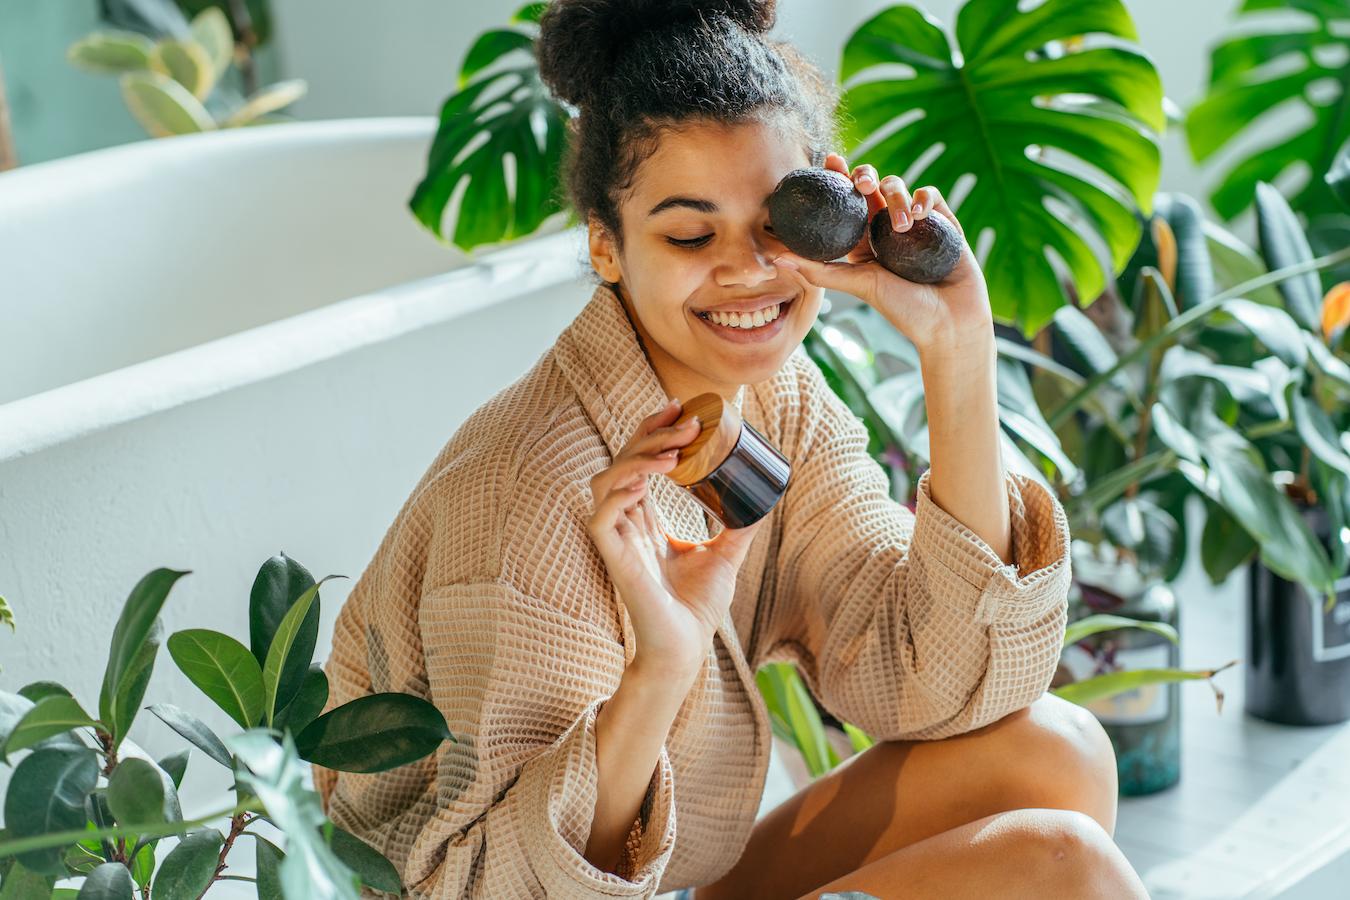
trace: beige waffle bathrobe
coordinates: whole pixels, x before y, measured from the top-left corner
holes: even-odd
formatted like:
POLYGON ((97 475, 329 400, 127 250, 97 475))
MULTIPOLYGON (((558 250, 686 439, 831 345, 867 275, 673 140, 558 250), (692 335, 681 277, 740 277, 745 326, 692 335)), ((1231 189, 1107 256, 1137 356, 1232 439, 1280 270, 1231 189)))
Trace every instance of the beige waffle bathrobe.
MULTIPOLYGON (((419 898, 636 898, 714 881, 736 863, 755 821, 769 761, 771 730, 753 674, 766 661, 792 660, 823 707, 878 739, 935 739, 967 732, 1031 703, 1048 688, 1061 651, 1070 574, 1068 525, 1061 505, 1041 484, 1021 474, 1007 475, 1015 564, 1006 566, 985 542, 931 500, 924 472, 914 512, 890 498, 888 474, 866 452, 866 429, 826 384, 818 367, 799 346, 774 377, 742 388, 736 400, 743 416, 790 459, 795 479, 757 537, 739 574, 736 595, 662 749, 644 807, 648 810, 632 881, 597 869, 583 857, 596 803, 595 720, 636 650, 632 625, 585 526, 593 508, 589 479, 608 465, 642 420, 669 401, 615 292, 604 285, 532 368, 474 412, 438 454, 400 510, 341 610, 326 671, 331 683, 330 708, 371 692, 402 691, 428 698, 442 711, 455 738, 422 762, 371 776, 315 768, 315 780, 331 819, 383 851, 401 871, 410 895, 419 898)), ((663 528, 684 540, 704 541, 722 529, 682 487, 657 474, 649 492, 663 528)))

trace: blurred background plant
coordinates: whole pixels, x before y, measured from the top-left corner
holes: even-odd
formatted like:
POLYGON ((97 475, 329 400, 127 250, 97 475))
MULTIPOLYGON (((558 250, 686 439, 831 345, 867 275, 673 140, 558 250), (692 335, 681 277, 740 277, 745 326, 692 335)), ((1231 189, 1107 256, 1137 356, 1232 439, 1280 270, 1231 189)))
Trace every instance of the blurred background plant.
POLYGON ((101 16, 116 29, 92 33, 73 44, 66 55, 71 63, 89 72, 118 76, 123 98, 131 113, 153 138, 288 120, 277 113, 306 94, 304 79, 289 79, 258 89, 253 50, 267 40, 270 30, 267 6, 263 0, 222 0, 214 3, 198 0, 101 0, 101 16), (237 68, 243 83, 242 93, 223 79, 232 66, 237 68))

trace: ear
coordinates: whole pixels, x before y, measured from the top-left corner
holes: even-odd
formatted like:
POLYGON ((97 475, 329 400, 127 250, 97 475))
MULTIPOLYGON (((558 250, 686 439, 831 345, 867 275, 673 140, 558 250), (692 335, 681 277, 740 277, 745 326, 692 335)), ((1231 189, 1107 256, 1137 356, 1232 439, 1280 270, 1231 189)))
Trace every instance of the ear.
POLYGON ((609 283, 618 283, 622 278, 622 270, 612 236, 593 214, 588 219, 589 252, 592 265, 596 272, 609 283))

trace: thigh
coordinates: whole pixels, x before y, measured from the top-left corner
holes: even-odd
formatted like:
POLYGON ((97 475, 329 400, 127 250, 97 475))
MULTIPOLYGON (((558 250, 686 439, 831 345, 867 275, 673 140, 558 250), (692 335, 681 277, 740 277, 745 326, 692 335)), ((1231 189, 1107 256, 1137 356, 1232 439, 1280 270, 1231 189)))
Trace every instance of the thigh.
MULTIPOLYGON (((1004 900, 1042 900, 1046 898, 1073 898, 1077 900, 1149 900, 1143 882, 1097 821, 1084 814, 1060 809, 1017 809, 983 817, 904 847, 839 878, 817 886, 798 896, 796 900, 816 900, 825 892, 861 891, 883 900, 977 900, 994 897, 1004 900)), ((756 895, 773 899, 779 895, 756 895)))
POLYGON ((882 742, 849 758, 764 815, 756 824, 740 860, 721 880, 696 891, 696 900, 752 897, 796 897, 804 891, 861 868, 907 846, 994 813, 1028 807, 1074 810, 1091 814, 1109 834, 1114 825, 1116 783, 1109 741, 1087 712, 1048 693, 1030 706, 974 731, 942 740, 882 742))

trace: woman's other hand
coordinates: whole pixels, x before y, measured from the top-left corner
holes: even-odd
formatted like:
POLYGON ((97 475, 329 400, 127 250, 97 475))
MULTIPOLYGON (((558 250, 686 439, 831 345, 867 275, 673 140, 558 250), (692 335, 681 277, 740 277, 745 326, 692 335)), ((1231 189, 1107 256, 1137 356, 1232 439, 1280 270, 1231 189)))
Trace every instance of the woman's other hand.
POLYGON ((668 473, 678 464, 678 452, 701 433, 695 418, 678 428, 673 426, 682 409, 677 400, 646 418, 607 468, 590 479, 595 509, 587 527, 630 615, 638 644, 633 661, 651 670, 677 675, 690 674, 702 664, 713 636, 734 598, 737 574, 762 520, 745 529, 726 529, 705 543, 688 542, 668 536, 657 522, 648 493, 649 476, 668 473))

